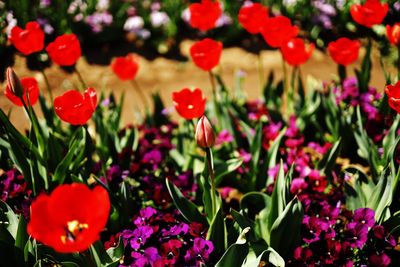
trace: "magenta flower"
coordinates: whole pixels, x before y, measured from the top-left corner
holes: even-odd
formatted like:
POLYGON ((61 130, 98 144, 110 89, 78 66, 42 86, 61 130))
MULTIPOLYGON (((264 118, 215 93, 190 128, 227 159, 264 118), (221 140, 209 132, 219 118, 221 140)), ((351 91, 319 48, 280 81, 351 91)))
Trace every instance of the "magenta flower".
POLYGON ((207 261, 208 261, 210 255, 214 249, 214 247, 211 241, 206 240, 202 238, 195 238, 194 240, 193 247, 186 252, 185 259, 186 263, 190 264, 194 266, 200 266, 206 262, 207 261))
POLYGON ((233 141, 234 139, 234 137, 230 134, 228 130, 224 129, 218 135, 216 139, 216 145, 220 145, 225 143, 229 143, 233 141))
POLYGON ((353 221, 367 226, 368 227, 372 227, 375 223, 375 211, 371 209, 367 208, 361 208, 356 210, 355 209, 354 214, 353 221))
POLYGON ((140 267, 153 266, 153 265, 157 260, 161 258, 161 257, 158 253, 158 252, 157 248, 153 247, 149 247, 144 250, 143 254, 139 252, 134 251, 130 254, 133 259, 133 263, 135 267, 140 267))
POLYGON ((365 244, 367 240, 368 236, 368 227, 365 225, 354 222, 346 225, 346 230, 345 232, 347 239, 350 243, 351 247, 361 249, 365 244))

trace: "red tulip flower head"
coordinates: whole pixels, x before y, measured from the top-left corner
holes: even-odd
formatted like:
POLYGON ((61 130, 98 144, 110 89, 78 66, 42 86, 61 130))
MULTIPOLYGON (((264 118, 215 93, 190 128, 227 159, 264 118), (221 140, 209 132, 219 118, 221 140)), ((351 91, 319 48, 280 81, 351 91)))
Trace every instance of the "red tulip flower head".
POLYGON ((28 233, 37 240, 61 253, 72 253, 85 251, 93 243, 99 239, 99 234, 104 228, 108 219, 110 208, 110 203, 107 191, 102 186, 97 186, 91 191, 86 185, 78 183, 59 185, 50 195, 41 194, 33 202, 31 206, 31 214, 27 229, 28 233))
POLYGON ((184 118, 188 120, 201 117, 204 113, 205 109, 206 100, 203 96, 201 90, 197 88, 193 91, 189 90, 187 87, 178 92, 173 92, 172 97, 175 108, 180 115, 184 118))
POLYGON ((12 69, 8 67, 7 72, 7 83, 6 88, 4 93, 7 98, 17 106, 23 106, 23 102, 21 101, 21 97, 26 105, 30 104, 32 107, 36 103, 39 97, 39 91, 38 84, 35 78, 31 77, 27 77, 20 79, 18 77, 12 69))
POLYGON ((253 3, 249 5, 245 5, 241 8, 239 12, 238 19, 240 23, 248 32, 252 34, 259 34, 265 22, 268 17, 268 8, 264 6, 259 3, 253 3))
POLYGON ((274 48, 278 48, 287 43, 291 39, 297 36, 298 32, 298 28, 291 23, 290 19, 284 16, 277 16, 266 19, 265 23, 261 31, 264 38, 268 45, 274 48))
POLYGON ((350 13, 354 21, 363 26, 370 28, 374 25, 382 23, 382 22, 386 15, 388 11, 388 3, 381 3, 380 0, 367 0, 363 5, 357 4, 353 4, 350 8, 350 13))
POLYGON ((113 71, 119 78, 119 79, 124 81, 129 80, 133 80, 135 77, 138 71, 139 66, 138 63, 138 58, 137 56, 132 54, 128 54, 127 56, 123 57, 119 57, 115 58, 111 65, 111 67, 113 71))
POLYGON ((207 117, 203 115, 198 122, 195 135, 196 141, 199 146, 205 148, 209 148, 215 145, 215 135, 211 124, 207 118, 207 117))
POLYGON ((332 42, 329 43, 328 48, 329 53, 332 58, 336 63, 341 65, 346 66, 353 63, 358 59, 359 51, 361 45, 359 41, 357 40, 351 40, 347 38, 340 38, 336 41, 332 42))
POLYGON ((310 44, 307 48, 303 40, 299 38, 294 38, 281 47, 281 51, 284 59, 287 63, 293 66, 298 66, 305 63, 311 56, 312 53, 314 49, 314 44, 310 44))
POLYGON ((219 19, 222 14, 222 10, 219 1, 215 0, 216 1, 210 0, 202 0, 201 3, 194 3, 189 6, 190 16, 190 25, 194 28, 196 28, 200 30, 205 31, 215 28, 217 20, 219 19))
POLYGON ((387 35, 389 42, 397 46, 400 46, 400 23, 398 22, 392 26, 388 25, 386 26, 387 34, 387 35))
POLYGON ((190 49, 190 54, 195 64, 200 68, 206 71, 210 71, 213 68, 218 65, 222 51, 223 46, 222 43, 208 38, 207 38, 193 44, 190 49))
POLYGON ((33 21, 26 24, 25 29, 21 29, 20 27, 16 26, 11 29, 10 37, 9 38, 11 42, 16 48, 20 52, 25 55, 28 55, 37 52, 41 51, 44 47, 44 41, 45 35, 43 31, 38 23, 33 21))
POLYGON ((56 114, 58 115, 60 119, 73 125, 84 125, 91 117, 96 108, 97 104, 97 96, 96 91, 92 88, 87 88, 83 95, 75 90, 71 90, 66 92, 62 95, 55 98, 54 101, 54 106, 56 114))
POLYGON ((75 64, 81 55, 81 47, 78 39, 75 34, 65 34, 56 38, 56 40, 51 43, 47 46, 46 50, 53 62, 61 66, 71 66, 75 64))
POLYGON ((394 85, 387 85, 385 89, 385 92, 388 97, 388 102, 390 107, 400 114, 400 81, 399 81, 394 85))

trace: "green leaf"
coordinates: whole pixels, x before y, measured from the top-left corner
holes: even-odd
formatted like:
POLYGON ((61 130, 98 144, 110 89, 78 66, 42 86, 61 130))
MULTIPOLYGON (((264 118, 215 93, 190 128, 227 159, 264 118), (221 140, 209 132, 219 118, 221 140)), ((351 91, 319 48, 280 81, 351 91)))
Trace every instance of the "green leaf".
POLYGON ((72 172, 73 170, 77 169, 82 162, 85 150, 86 138, 86 131, 83 127, 79 127, 75 132, 71 140, 68 151, 66 155, 63 159, 58 165, 53 176, 53 181, 59 184, 62 184, 66 178, 68 174, 72 172))
POLYGON ((386 209, 389 207, 392 202, 393 192, 392 190, 393 174, 389 173, 388 168, 382 172, 380 176, 379 181, 372 193, 367 203, 367 207, 375 210, 375 219, 378 223, 383 221, 386 209))
POLYGON ((383 225, 385 228, 387 230, 391 233, 389 234, 397 235, 397 237, 400 232, 400 211, 397 211, 396 213, 392 215, 389 219, 384 222, 383 225))
POLYGON ((0 200, 0 223, 1 221, 0 227, 2 228, 3 227, 10 233, 14 240, 16 240, 18 231, 19 220, 18 217, 6 203, 0 200))
POLYGON ((25 246, 27 242, 29 237, 27 231, 27 224, 25 219, 24 216, 19 216, 19 219, 18 228, 15 240, 15 246, 23 251, 25 246))
POLYGON ((344 175, 349 177, 348 181, 344 185, 346 197, 346 202, 347 208, 353 211, 357 209, 366 207, 368 199, 372 195, 375 185, 362 170, 352 167, 353 168, 348 168, 343 171, 344 175))
POLYGON ((118 261, 118 263, 123 256, 124 254, 124 246, 123 242, 121 237, 118 243, 118 246, 109 248, 106 252, 113 262, 118 261))
POLYGON ((273 265, 271 266, 280 267, 285 267, 285 262, 283 258, 271 247, 269 247, 269 248, 261 253, 256 259, 251 262, 245 263, 247 264, 243 266, 245 267, 262 266, 270 266, 271 263, 273 265))
POLYGON ((215 161, 215 175, 216 173, 215 180, 216 186, 218 186, 221 182, 223 177, 233 172, 237 169, 243 164, 243 160, 238 158, 233 158, 226 161, 218 161, 220 162, 215 161))
POLYGON ((287 128, 285 126, 280 132, 273 142, 267 153, 266 158, 258 173, 257 182, 257 190, 261 190, 267 186, 268 181, 273 179, 276 177, 268 177, 267 181, 267 174, 266 176, 267 170, 277 165, 277 157, 281 141, 285 133, 287 128))
POLYGON ((270 234, 270 238, 269 242, 270 246, 276 250, 281 256, 287 259, 292 256, 294 250, 300 243, 300 235, 301 225, 303 218, 303 210, 302 205, 297 197, 290 201, 283 212, 279 216, 274 223, 271 229, 270 234), (286 237, 290 236, 290 238, 286 237))
POLYGON ((273 192, 271 198, 271 204, 268 219, 268 229, 272 229, 271 228, 275 221, 280 215, 284 210, 286 206, 288 197, 289 197, 289 193, 286 186, 286 180, 283 167, 283 162, 281 161, 279 170, 273 192))
POLYGON ((20 143, 23 148, 27 150, 32 152, 37 160, 39 160, 45 166, 45 162, 42 157, 35 145, 33 145, 31 141, 26 137, 19 132, 11 123, 8 118, 2 110, 0 108, 0 126, 4 127, 4 131, 10 136, 11 136, 20 143))
POLYGON ((332 171, 335 166, 337 157, 338 157, 341 150, 341 139, 339 139, 331 148, 328 153, 326 153, 318 165, 318 169, 319 167, 323 173, 330 179, 332 178, 332 171))
POLYGON ((231 209, 231 214, 234 219, 238 224, 242 230, 246 229, 246 228, 250 227, 251 230, 249 232, 249 240, 250 242, 254 242, 258 240, 260 238, 257 238, 254 231, 255 227, 255 223, 251 220, 242 214, 233 209, 231 209))
POLYGON ((185 198, 178 188, 170 181, 166 178, 166 185, 172 199, 176 207, 181 213, 186 220, 190 222, 197 222, 205 224, 203 225, 208 225, 207 220, 201 214, 198 209, 196 205, 189 200, 185 198))
POLYGON ((220 255, 221 254, 226 250, 227 244, 227 232, 223 214, 222 213, 222 206, 220 206, 219 210, 218 210, 210 224, 210 227, 207 234, 207 239, 212 241, 214 245, 215 252, 220 255))
POLYGON ((250 228, 247 228, 242 231, 236 243, 232 244, 226 251, 221 258, 216 264, 215 267, 241 267, 249 251, 249 246, 246 239, 246 235, 250 230, 250 228))
POLYGON ((246 211, 246 213, 257 214, 262 210, 266 208, 270 207, 271 200, 270 196, 264 193, 260 192, 250 192, 246 194, 241 198, 240 206, 242 210, 246 211))

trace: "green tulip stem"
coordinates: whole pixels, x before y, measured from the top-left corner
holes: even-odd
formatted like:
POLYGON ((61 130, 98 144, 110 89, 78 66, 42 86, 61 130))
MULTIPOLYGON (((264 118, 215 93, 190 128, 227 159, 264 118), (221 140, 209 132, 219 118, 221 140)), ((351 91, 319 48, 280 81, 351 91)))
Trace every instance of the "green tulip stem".
POLYGON ((347 71, 346 66, 339 64, 338 65, 338 72, 340 80, 340 83, 343 87, 343 83, 347 76, 347 71))
MULTIPOLYGON (((287 74, 287 70, 285 61, 283 57, 283 55, 281 52, 282 60, 283 80, 283 82, 284 94, 282 108, 287 111, 286 113, 288 113, 288 107, 289 103, 288 104, 289 98, 289 88, 287 74)), ((285 114, 288 116, 290 116, 290 114, 285 114)))
POLYGON ((75 69, 74 69, 76 74, 77 74, 79 80, 84 89, 84 91, 87 87, 87 86, 80 72, 75 65, 75 69))
POLYGON ((141 98, 143 105, 144 105, 146 106, 146 110, 149 106, 149 105, 147 101, 147 99, 144 93, 143 92, 143 91, 139 84, 136 80, 131 80, 131 83, 136 92, 138 93, 140 98, 141 98))
POLYGON ((400 80, 400 45, 398 45, 397 49, 398 47, 398 55, 397 66, 398 76, 398 80, 400 80))
POLYGON ((211 148, 207 147, 206 150, 206 156, 209 173, 210 180, 211 184, 211 193, 212 213, 212 217, 214 217, 217 211, 216 195, 215 178, 214 166, 212 153, 211 148))
POLYGON ((46 86, 49 96, 51 103, 52 105, 53 103, 53 96, 51 88, 49 82, 47 75, 45 74, 45 70, 43 69, 41 69, 41 73, 44 79, 46 86))
POLYGON ((264 73, 263 64, 261 51, 260 51, 257 53, 258 57, 258 72, 259 80, 260 92, 263 92, 264 80, 263 81, 264 73))
POLYGON ((214 78, 214 76, 211 70, 207 73, 209 73, 209 77, 211 85, 213 96, 215 99, 216 97, 216 86, 214 78))

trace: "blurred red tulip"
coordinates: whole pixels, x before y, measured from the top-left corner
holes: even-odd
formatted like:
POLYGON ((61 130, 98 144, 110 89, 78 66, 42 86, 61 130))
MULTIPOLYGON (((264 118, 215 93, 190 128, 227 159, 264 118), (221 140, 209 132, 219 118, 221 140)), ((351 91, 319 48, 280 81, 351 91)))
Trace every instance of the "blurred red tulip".
POLYGON ((39 24, 36 21, 26 23, 25 29, 21 29, 20 27, 16 26, 12 28, 11 33, 9 38, 11 42, 16 48, 20 52, 25 55, 28 55, 37 52, 41 51, 44 47, 44 41, 45 35, 39 24))
POLYGON ((97 104, 97 96, 96 91, 92 88, 87 88, 83 95, 75 90, 71 90, 66 92, 62 95, 55 98, 54 101, 54 106, 56 114, 58 115, 60 119, 73 125, 84 125, 91 117, 96 108, 97 104))
POLYGON ((203 115, 198 122, 195 135, 196 141, 199 146, 205 148, 209 148, 215 145, 215 135, 211 124, 207 118, 207 117, 203 115))
POLYGON ((278 48, 287 43, 287 42, 298 34, 298 28, 291 23, 290 19, 284 16, 277 16, 275 17, 271 17, 266 20, 261 32, 264 38, 268 45, 274 48, 278 48))
POLYGON ((213 68, 219 64, 220 58, 222 51, 223 46, 222 43, 208 38, 207 38, 193 44, 190 49, 190 54, 195 64, 200 68, 206 71, 210 71, 213 68))
POLYGON ((193 91, 189 90, 187 87, 178 92, 173 92, 172 97, 175 108, 180 115, 184 118, 188 120, 201 117, 204 113, 205 109, 206 100, 203 96, 201 90, 197 88, 193 91))
POLYGON ((194 3, 189 6, 190 16, 190 25, 194 28, 196 28, 200 30, 205 31, 215 28, 217 20, 219 19, 222 14, 222 10, 219 1, 215 0, 216 1, 210 0, 202 0, 201 3, 194 3))
POLYGON ((113 71, 119 78, 119 79, 124 81, 127 80, 133 80, 135 77, 137 73, 139 66, 138 62, 138 58, 137 56, 132 54, 128 54, 127 56, 123 57, 118 57, 114 59, 111 65, 111 67, 113 71))
POLYGON ((259 3, 253 3, 249 5, 245 5, 241 8, 239 12, 238 19, 240 23, 249 33, 254 34, 260 33, 262 28, 265 23, 265 22, 268 17, 268 8, 264 6, 259 3))
POLYGON ((51 43, 47 46, 46 50, 50 57, 53 62, 61 66, 70 66, 75 64, 81 55, 81 49, 79 41, 75 34, 65 34, 56 38, 56 40, 51 43))
MULTIPOLYGON (((25 104, 28 105, 29 103, 32 107, 36 103, 39 97, 39 91, 38 84, 35 78, 31 77, 26 77, 19 80, 20 81, 20 85, 22 85, 21 95, 25 104)), ((23 104, 20 97, 17 95, 18 93, 13 91, 12 87, 13 87, 10 83, 9 79, 4 93, 7 98, 16 105, 19 106, 23 106, 23 104)))
POLYGON ((330 55, 334 61, 338 64, 345 66, 346 66, 353 63, 358 59, 359 51, 361 45, 359 41, 357 40, 351 40, 347 38, 340 38, 336 41, 330 42, 328 46, 328 50, 330 55))
POLYGON ((363 5, 357 4, 353 4, 350 8, 350 13, 354 21, 363 26, 370 28, 374 25, 382 23, 382 22, 386 15, 388 11, 388 3, 381 3, 380 0, 367 0, 363 5))
POLYGON ((32 202, 30 221, 27 227, 28 232, 32 237, 46 245, 61 253, 72 253, 85 251, 92 244, 99 239, 99 234, 104 228, 108 219, 110 208, 110 203, 107 191, 102 186, 97 186, 91 191, 86 185, 78 183, 59 185, 50 195, 41 194, 32 202))
POLYGON ((387 34, 387 35, 389 42, 397 46, 400 46, 400 22, 399 22, 397 23, 396 23, 392 26, 388 25, 386 26, 387 34))
POLYGON ((293 66, 298 66, 305 63, 310 57, 314 49, 314 44, 310 44, 307 48, 303 40, 299 38, 294 38, 281 47, 281 51, 284 59, 287 63, 293 66))
POLYGON ((385 92, 388 98, 388 102, 390 107, 400 114, 400 81, 399 81, 394 85, 387 85, 385 89, 385 92))

